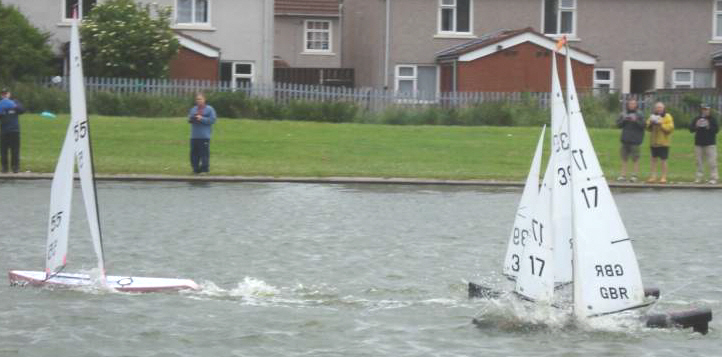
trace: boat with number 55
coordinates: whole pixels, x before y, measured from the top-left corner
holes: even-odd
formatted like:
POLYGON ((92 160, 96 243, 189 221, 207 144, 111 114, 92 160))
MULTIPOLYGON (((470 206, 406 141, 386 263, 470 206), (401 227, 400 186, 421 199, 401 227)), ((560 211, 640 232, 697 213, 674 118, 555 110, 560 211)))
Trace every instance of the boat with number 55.
POLYGON ((70 58, 70 95, 71 117, 52 181, 45 260, 45 271, 13 270, 9 272, 10 284, 16 286, 31 285, 55 287, 68 287, 99 286, 127 292, 152 292, 186 290, 184 289, 198 290, 199 286, 193 280, 185 279, 120 276, 106 275, 101 231, 94 173, 89 121, 87 115, 78 26, 78 19, 73 19, 71 27, 70 58), (64 272, 67 262, 69 224, 75 169, 77 165, 83 199, 97 261, 97 276, 64 272))

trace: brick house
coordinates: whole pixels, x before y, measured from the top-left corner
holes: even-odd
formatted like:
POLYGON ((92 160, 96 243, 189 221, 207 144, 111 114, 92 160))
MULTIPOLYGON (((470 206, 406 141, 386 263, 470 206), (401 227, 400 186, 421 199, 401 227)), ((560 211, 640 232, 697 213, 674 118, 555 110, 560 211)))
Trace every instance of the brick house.
POLYGON ((444 65, 436 55, 502 29, 518 29, 530 27, 553 40, 565 34, 573 47, 584 49, 598 56, 590 77, 594 88, 614 88, 626 93, 639 93, 665 88, 710 88, 716 86, 722 64, 722 2, 707 0, 344 0, 342 16, 344 20, 344 53, 341 66, 355 68, 358 85, 398 90, 411 80, 419 91, 440 91, 442 87, 441 69, 444 65))
MULTIPOLYGON (((244 83, 272 83, 273 73, 273 43, 274 29, 273 0, 142 0, 141 3, 155 3, 161 6, 169 6, 173 8, 173 20, 172 27, 182 47, 179 54, 171 64, 170 74, 172 78, 216 79, 232 81, 235 86, 244 83)), ((42 30, 51 34, 50 43, 60 56, 63 46, 69 41, 70 25, 73 9, 77 7, 80 17, 85 16, 91 8, 103 0, 3 0, 5 4, 14 5, 25 15, 32 24, 42 30)))
POLYGON ((220 60, 221 50, 220 48, 204 42, 182 32, 176 30, 175 32, 181 46, 179 52, 170 64, 169 78, 177 78, 218 81, 219 79, 221 63, 220 60))
POLYGON ((342 41, 341 30, 342 24, 340 0, 276 0, 274 7, 275 14, 274 73, 274 79, 278 82, 333 85, 353 85, 353 70, 340 68, 342 60, 342 41))
MULTIPOLYGON (((551 54, 557 45, 555 41, 529 28, 499 31, 437 53, 437 62, 439 67, 441 92, 549 92, 551 73, 551 54)), ((592 76, 596 59, 594 55, 570 46, 570 52, 576 87, 582 89, 593 87, 592 76)), ((565 77, 565 71, 561 70, 559 74, 563 82, 565 77)), ((558 55, 558 60, 561 65, 564 57, 558 55)))

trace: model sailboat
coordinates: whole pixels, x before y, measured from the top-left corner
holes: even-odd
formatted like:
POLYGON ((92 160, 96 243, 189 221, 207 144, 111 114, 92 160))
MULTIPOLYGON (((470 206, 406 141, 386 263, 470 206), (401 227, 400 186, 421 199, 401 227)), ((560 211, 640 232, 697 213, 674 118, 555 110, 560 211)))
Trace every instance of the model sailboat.
MULTIPOLYGON (((538 187, 539 159, 539 145, 529 174, 524 191, 519 211, 533 204, 533 210, 525 210, 524 217, 517 214, 504 265, 504 274, 515 279, 515 293, 522 298, 539 304, 554 305, 556 288, 567 282, 573 283, 572 302, 572 314, 579 320, 643 307, 654 303, 648 296, 659 297, 659 289, 644 289, 636 256, 589 137, 581 112, 574 82, 569 51, 567 47, 566 66, 566 106, 557 70, 556 51, 552 54, 552 88, 551 95, 552 131, 552 145, 550 158, 541 186, 536 195, 534 189, 538 187)), ((648 326, 659 327, 678 325, 706 333, 708 323, 712 317, 709 308, 673 314, 650 316, 648 326)), ((493 297, 501 295, 488 288, 469 283, 469 297, 493 297)))
MULTIPOLYGON (((531 244, 524 247, 524 255, 515 292, 524 298, 542 303, 553 304, 555 282, 559 269, 555 269, 556 265, 565 265, 560 271, 567 271, 566 265, 571 263, 573 275, 573 314, 580 319, 623 311, 649 305, 651 302, 646 299, 640 271, 632 245, 601 169, 581 114, 574 84, 570 59, 568 55, 566 60, 567 84, 567 115, 562 115, 562 123, 554 137, 551 160, 554 171, 550 176, 548 171, 545 179, 551 178, 552 191, 551 210, 547 209, 548 202, 539 202, 532 220, 532 229, 544 223, 548 212, 552 212, 552 216, 558 215, 563 206, 570 209, 570 220, 564 220, 552 228, 553 239, 543 239, 542 235, 531 244), (573 252, 570 260, 560 259, 556 251, 573 252), (566 231, 558 232, 559 226, 564 231, 568 226, 571 222, 571 231, 566 235, 566 231)), ((559 102, 563 97, 558 77, 555 54, 552 59, 552 103, 559 102)), ((559 112, 553 106, 552 113, 559 112)), ((556 104, 563 107, 562 101, 556 104)), ((554 224, 554 218, 549 223, 554 224)))
POLYGON ((70 49, 70 93, 71 120, 69 124, 51 185, 50 211, 48 222, 48 234, 46 248, 46 271, 9 271, 9 278, 12 285, 41 285, 74 287, 98 284, 122 291, 135 292, 145 292, 190 289, 200 289, 193 280, 120 276, 106 276, 105 271, 103 245, 94 176, 89 124, 87 114, 77 19, 72 22, 70 49), (74 169, 77 164, 87 217, 94 248, 97 258, 99 276, 93 279, 88 274, 71 274, 63 272, 67 262, 69 224, 73 186, 74 169))

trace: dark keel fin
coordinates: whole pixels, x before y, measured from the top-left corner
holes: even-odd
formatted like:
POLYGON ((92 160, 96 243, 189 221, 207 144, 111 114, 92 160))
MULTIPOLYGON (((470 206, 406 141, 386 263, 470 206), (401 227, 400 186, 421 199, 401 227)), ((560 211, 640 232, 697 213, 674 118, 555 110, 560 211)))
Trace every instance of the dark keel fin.
POLYGON ((484 286, 469 282, 468 287, 468 295, 469 299, 477 298, 490 299, 499 298, 502 294, 501 292, 493 290, 492 288, 484 286))
POLYGON ((657 299, 659 299, 660 295, 660 289, 655 287, 651 287, 647 288, 644 288, 644 293, 645 297, 653 297, 657 299))
POLYGON ((708 308, 698 308, 698 309, 662 314, 656 314, 647 316, 647 322, 645 326, 655 328, 667 328, 671 327, 692 328, 694 332, 698 332, 702 334, 707 334, 709 327, 709 323, 712 319, 712 311, 708 308))

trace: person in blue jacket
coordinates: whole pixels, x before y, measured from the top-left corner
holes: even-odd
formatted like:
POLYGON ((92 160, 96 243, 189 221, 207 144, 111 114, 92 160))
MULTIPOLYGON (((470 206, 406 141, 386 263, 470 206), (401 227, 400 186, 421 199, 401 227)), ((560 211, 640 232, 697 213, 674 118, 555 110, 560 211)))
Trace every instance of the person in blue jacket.
POLYGON ((205 96, 201 93, 197 93, 195 99, 196 105, 190 110, 188 122, 191 124, 190 155, 191 166, 195 174, 205 173, 209 171, 209 162, 210 152, 209 148, 212 131, 212 126, 216 120, 216 113, 213 107, 207 105, 205 96))
POLYGON ((9 168, 8 165, 8 152, 10 155, 10 165, 13 172, 15 173, 19 172, 20 151, 20 132, 19 115, 25 111, 20 103, 11 99, 11 94, 9 90, 3 88, 0 92, 0 160, 2 168, 2 173, 7 173, 9 168))

